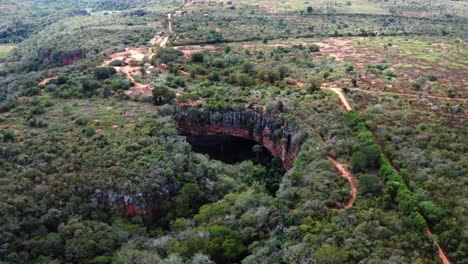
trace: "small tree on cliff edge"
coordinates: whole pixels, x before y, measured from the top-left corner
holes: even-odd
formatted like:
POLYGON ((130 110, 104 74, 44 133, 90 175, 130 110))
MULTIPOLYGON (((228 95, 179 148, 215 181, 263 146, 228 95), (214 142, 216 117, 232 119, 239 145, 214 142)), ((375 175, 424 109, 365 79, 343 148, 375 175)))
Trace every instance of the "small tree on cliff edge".
POLYGON ((153 98, 153 103, 156 105, 162 105, 171 102, 176 96, 175 92, 166 87, 162 86, 158 86, 154 88, 152 92, 153 98))
POLYGON ((257 144, 255 145, 254 145, 252 149, 254 153, 255 151, 256 155, 256 161, 259 162, 259 155, 262 151, 263 153, 263 146, 258 144, 257 144))

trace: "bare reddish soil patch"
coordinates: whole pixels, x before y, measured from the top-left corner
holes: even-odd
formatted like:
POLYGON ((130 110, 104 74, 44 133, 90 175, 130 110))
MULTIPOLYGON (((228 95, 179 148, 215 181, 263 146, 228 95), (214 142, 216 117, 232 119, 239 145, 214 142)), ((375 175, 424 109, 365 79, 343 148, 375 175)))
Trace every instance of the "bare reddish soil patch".
POLYGON ((356 50, 351 44, 352 43, 357 41, 362 40, 362 37, 354 38, 346 38, 334 37, 332 38, 326 38, 321 41, 316 43, 320 48, 319 56, 324 56, 333 57, 339 61, 343 61, 347 58, 351 57, 356 58, 364 57, 364 55, 356 50))
POLYGON ((144 95, 151 95, 152 88, 148 85, 137 82, 133 76, 137 76, 141 75, 141 66, 133 66, 131 62, 137 62, 141 63, 152 55, 148 48, 126 48, 125 51, 116 53, 111 55, 109 59, 103 62, 102 66, 108 66, 112 61, 117 60, 122 60, 122 66, 118 67, 114 67, 118 72, 124 74, 128 80, 132 81, 135 85, 126 93, 129 95, 136 93, 140 93, 144 95))
POLYGON ((54 80, 58 78, 59 77, 55 75, 51 77, 49 77, 44 79, 38 83, 39 87, 41 85, 46 85, 49 81, 54 80))
POLYGON ((189 58, 195 53, 207 51, 212 53, 217 52, 224 50, 224 46, 216 45, 203 45, 205 46, 197 45, 189 45, 187 46, 181 46, 173 47, 176 49, 182 52, 184 55, 182 55, 186 58, 189 58))

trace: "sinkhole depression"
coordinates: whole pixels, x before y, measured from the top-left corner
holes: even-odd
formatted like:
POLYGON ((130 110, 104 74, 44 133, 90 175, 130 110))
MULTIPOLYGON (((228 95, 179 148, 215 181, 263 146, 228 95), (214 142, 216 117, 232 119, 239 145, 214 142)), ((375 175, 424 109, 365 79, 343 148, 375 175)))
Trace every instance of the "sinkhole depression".
POLYGON ((274 157, 265 147, 252 140, 240 137, 223 134, 219 135, 192 135, 186 137, 187 142, 192 145, 192 150, 199 153, 208 154, 212 159, 219 160, 226 163, 232 164, 248 160, 265 165, 269 163, 274 157))
MULTIPOLYGON (((265 186, 273 195, 278 187, 280 172, 277 167, 283 172, 291 169, 302 145, 306 139, 307 135, 299 130, 292 124, 277 116, 248 110, 207 111, 201 108, 189 108, 185 110, 180 110, 174 115, 181 135, 186 137, 187 142, 191 144, 194 151, 207 154, 212 158, 228 163, 235 163, 245 160, 251 160, 255 163, 264 165, 272 177, 267 179, 265 186), (256 151, 252 150, 256 145, 256 151), (263 148, 258 148, 260 144, 263 148)), ((128 215, 144 215, 150 223, 154 217, 154 213, 162 201, 177 192, 177 187, 173 186, 174 188, 161 191, 159 195, 150 199, 145 198, 142 193, 128 194, 113 190, 95 190, 94 197, 97 204, 102 207, 116 205, 123 205, 128 215)))
POLYGON ((183 111, 179 111, 175 116, 176 121, 181 135, 186 136, 188 143, 191 144, 194 151, 207 154, 212 158, 228 163, 234 163, 246 160, 251 160, 258 163, 269 160, 274 157, 280 160, 284 170, 288 170, 292 168, 301 146, 306 138, 306 134, 300 131, 294 126, 277 116, 263 113, 259 113, 251 110, 242 110, 210 111, 200 108, 190 108, 183 111), (264 149, 253 147, 260 144, 264 149))

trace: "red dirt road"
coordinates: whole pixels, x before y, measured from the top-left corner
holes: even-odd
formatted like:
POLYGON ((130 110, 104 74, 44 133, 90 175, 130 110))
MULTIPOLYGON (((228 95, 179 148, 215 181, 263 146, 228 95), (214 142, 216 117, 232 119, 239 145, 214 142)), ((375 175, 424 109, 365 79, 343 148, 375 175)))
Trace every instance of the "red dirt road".
POLYGON ((351 111, 352 109, 351 105, 350 104, 347 100, 345 96, 342 91, 338 88, 326 88, 324 89, 328 89, 332 91, 338 95, 342 103, 347 111, 351 111))
POLYGON ((357 189, 355 176, 349 171, 346 164, 340 163, 334 159, 330 156, 328 156, 328 158, 335 166, 340 172, 342 177, 347 179, 350 184, 351 188, 351 196, 346 205, 343 209, 347 209, 352 207, 357 197, 357 189))
POLYGON ((47 78, 44 79, 37 84, 39 85, 45 85, 50 81, 58 78, 57 74, 56 76, 55 74, 54 76, 47 78))
MULTIPOLYGON (((451 263, 446 255, 440 246, 437 240, 435 239, 433 239, 434 244, 436 245, 438 249, 438 253, 439 257, 441 260, 443 264, 451 264, 451 263)), ((426 233, 428 236, 432 236, 432 233, 430 229, 428 227, 426 230, 426 233)))
MULTIPOLYGON (((342 176, 346 178, 350 182, 352 190, 352 195, 350 199, 344 209, 351 208, 357 196, 357 189, 355 183, 355 179, 353 175, 346 169, 345 164, 341 164, 336 161, 332 157, 328 156, 328 159, 339 169, 342 174, 342 176)), ((334 91, 339 96, 342 103, 348 111, 352 110, 352 109, 346 98, 340 89, 331 87, 326 87, 322 89, 328 89, 334 91)), ((437 246, 438 250, 438 254, 443 264, 451 264, 451 263, 436 239, 434 237, 433 242, 437 246)), ((431 237, 432 233, 427 226, 426 234, 431 237)))

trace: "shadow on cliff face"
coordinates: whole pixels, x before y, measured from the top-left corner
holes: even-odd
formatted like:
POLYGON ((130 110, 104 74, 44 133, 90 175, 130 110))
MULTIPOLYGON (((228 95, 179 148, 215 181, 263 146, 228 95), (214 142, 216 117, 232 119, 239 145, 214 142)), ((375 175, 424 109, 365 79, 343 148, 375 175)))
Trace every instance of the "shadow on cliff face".
POLYGON ((187 137, 187 142, 191 144, 193 151, 207 154, 213 159, 219 160, 228 163, 235 163, 250 160, 256 164, 244 177, 245 183, 250 184, 259 183, 265 186, 271 195, 275 195, 285 171, 292 168, 301 146, 306 139, 306 135, 284 120, 276 116, 249 110, 241 110, 211 111, 194 108, 178 112, 175 117, 179 128, 180 134, 187 137))
POLYGON ((225 163, 233 164, 245 161, 251 161, 255 164, 252 168, 243 178, 247 184, 254 184, 254 182, 265 186, 271 195, 275 195, 279 187, 279 184, 285 172, 282 161, 274 156, 268 149, 254 141, 249 139, 228 135, 196 135, 187 137, 187 142, 192 145, 192 150, 199 153, 208 154, 212 159, 219 160, 225 163))
MULTIPOLYGON (((229 159, 236 163, 236 156, 235 152, 240 152, 240 156, 249 155, 257 155, 250 152, 256 143, 266 148, 273 156, 282 161, 282 165, 285 170, 291 169, 298 154, 300 147, 306 138, 305 134, 297 130, 284 120, 276 116, 256 112, 249 110, 229 111, 209 111, 202 109, 188 109, 190 110, 178 112, 175 116, 181 135, 188 137, 188 142, 194 144, 194 149, 200 148, 202 153, 207 153, 214 152, 212 158, 224 160, 230 164, 229 159), (226 142, 230 147, 231 157, 227 157, 227 150, 220 151, 221 146, 215 147, 221 142, 226 142), (241 139, 232 139, 233 137, 243 139, 248 141, 237 141, 241 139), (236 142, 243 146, 233 146, 236 142), (195 144, 198 141, 201 143, 195 144), (234 143, 228 143, 234 141, 234 143)), ((241 160, 246 160, 251 158, 245 157, 241 160)))

